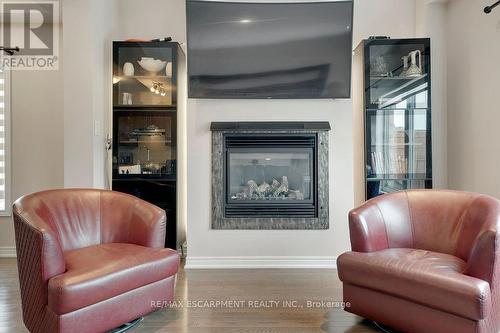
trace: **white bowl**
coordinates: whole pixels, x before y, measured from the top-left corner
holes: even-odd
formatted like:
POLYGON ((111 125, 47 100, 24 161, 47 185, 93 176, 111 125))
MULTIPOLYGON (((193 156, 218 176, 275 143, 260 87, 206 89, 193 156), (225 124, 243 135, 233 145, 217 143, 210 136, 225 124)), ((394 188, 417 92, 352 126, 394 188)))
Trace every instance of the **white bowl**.
POLYGON ((143 69, 147 71, 152 73, 156 73, 160 71, 165 67, 167 62, 157 59, 143 57, 138 63, 143 69))

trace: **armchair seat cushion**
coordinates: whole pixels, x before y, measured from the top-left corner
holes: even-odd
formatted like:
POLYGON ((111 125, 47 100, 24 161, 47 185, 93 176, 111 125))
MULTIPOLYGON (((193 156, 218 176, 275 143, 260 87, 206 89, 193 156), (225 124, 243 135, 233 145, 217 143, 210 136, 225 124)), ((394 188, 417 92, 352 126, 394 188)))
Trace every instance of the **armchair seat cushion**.
POLYGON ((401 248, 393 248, 368 253, 358 252, 346 252, 338 258, 339 277, 345 283, 377 291, 408 300, 439 310, 473 320, 480 320, 488 316, 491 304, 490 286, 488 282, 462 274, 466 269, 467 263, 461 259, 452 255, 417 249, 401 248))
POLYGON ((48 289, 48 305, 51 310, 60 315, 74 311, 97 303, 146 285, 165 279, 176 274, 179 266, 179 256, 176 251, 169 249, 156 249, 132 244, 118 243, 107 243, 109 244, 96 245, 68 251, 63 254, 66 266, 66 272, 49 280, 48 289))

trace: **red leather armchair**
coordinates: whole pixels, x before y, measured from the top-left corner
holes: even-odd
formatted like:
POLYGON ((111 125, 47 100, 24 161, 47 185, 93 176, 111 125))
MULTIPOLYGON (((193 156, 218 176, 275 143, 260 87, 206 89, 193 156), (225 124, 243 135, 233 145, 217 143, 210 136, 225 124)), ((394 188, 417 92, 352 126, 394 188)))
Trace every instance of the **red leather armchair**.
POLYGON ((157 207, 130 195, 111 191, 88 189, 66 189, 45 191, 24 196, 14 203, 14 218, 18 265, 21 291, 23 320, 30 332, 46 333, 51 332, 104 332, 156 310, 155 306, 173 299, 175 276, 179 265, 179 257, 176 251, 164 248, 166 219, 164 211, 157 207))
POLYGON ((440 333, 498 333, 500 328, 500 246, 498 227, 500 220, 500 201, 491 197, 467 192, 431 190, 412 190, 385 195, 372 199, 349 213, 349 222, 352 251, 341 255, 338 259, 338 274, 343 283, 344 301, 351 304, 345 310, 381 323, 403 332, 440 333))

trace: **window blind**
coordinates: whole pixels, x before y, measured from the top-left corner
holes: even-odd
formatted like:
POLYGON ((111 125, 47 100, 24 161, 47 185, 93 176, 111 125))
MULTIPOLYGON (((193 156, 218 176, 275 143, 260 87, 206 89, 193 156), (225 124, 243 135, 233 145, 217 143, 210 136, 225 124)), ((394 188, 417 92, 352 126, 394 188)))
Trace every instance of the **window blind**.
POLYGON ((9 153, 8 155, 9 142, 8 138, 9 130, 9 105, 10 83, 8 70, 3 68, 0 65, 0 213, 7 214, 10 206, 8 199, 8 173, 8 162, 9 153))

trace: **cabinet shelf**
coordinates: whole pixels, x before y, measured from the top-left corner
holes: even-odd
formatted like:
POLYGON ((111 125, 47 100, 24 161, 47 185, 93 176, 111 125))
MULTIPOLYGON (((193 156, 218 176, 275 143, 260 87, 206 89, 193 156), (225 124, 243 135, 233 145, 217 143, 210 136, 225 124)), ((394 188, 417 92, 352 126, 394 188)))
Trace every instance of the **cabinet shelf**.
POLYGON ((420 110, 425 111, 429 111, 432 109, 429 107, 422 107, 402 108, 388 107, 386 108, 367 108, 366 110, 367 114, 369 112, 388 112, 405 111, 409 112, 412 111, 416 111, 420 110))
POLYGON ((370 80, 370 85, 366 88, 377 92, 376 104, 380 106, 391 106, 405 100, 407 97, 427 88, 428 84, 426 79, 428 75, 424 74, 420 76, 411 78, 382 78, 374 80, 370 80))
POLYGON ((116 76, 117 75, 113 76, 113 78, 119 80, 118 82, 123 82, 121 81, 136 79, 136 80, 147 79, 156 79, 171 82, 172 78, 171 76, 161 75, 141 75, 127 76, 121 75, 123 76, 116 76))
POLYGON ((387 77, 381 76, 370 76, 370 80, 385 81, 392 81, 397 83, 402 84, 413 81, 417 81, 426 77, 427 75, 425 72, 424 74, 417 76, 409 77, 405 77, 395 76, 391 77, 385 76, 387 77))
POLYGON ((414 147, 417 146, 421 146, 424 144, 420 143, 371 143, 370 145, 373 147, 401 147, 410 146, 414 147))
POLYGON ((137 110, 150 110, 155 111, 153 110, 164 111, 175 111, 177 110, 177 106, 176 104, 166 105, 157 105, 139 104, 127 105, 121 104, 117 104, 119 105, 113 105, 113 107, 114 111, 118 111, 137 110))
POLYGON ((162 84, 167 89, 172 89, 172 78, 165 76, 138 76, 116 77, 115 75, 114 80, 120 80, 114 84, 117 85, 136 85, 140 84, 149 90, 153 84, 153 82, 158 82, 162 84))
MULTIPOLYGON (((152 143, 151 141, 137 140, 131 140, 127 141, 119 141, 119 144, 122 145, 126 145, 143 144, 148 144, 152 143)), ((168 144, 172 143, 172 140, 170 139, 168 140, 160 140, 153 142, 156 143, 163 143, 168 144)))
POLYGON ((113 182, 118 182, 116 183, 124 182, 122 183, 133 182, 143 182, 157 184, 162 184, 164 183, 167 187, 171 184, 176 182, 176 181, 175 177, 151 177, 147 178, 141 177, 142 175, 127 175, 131 177, 127 178, 112 178, 113 182))
POLYGON ((432 178, 424 176, 418 176, 398 175, 378 175, 377 177, 373 177, 367 178, 367 182, 380 181, 386 180, 405 181, 407 180, 412 181, 425 181, 432 180, 432 178))

